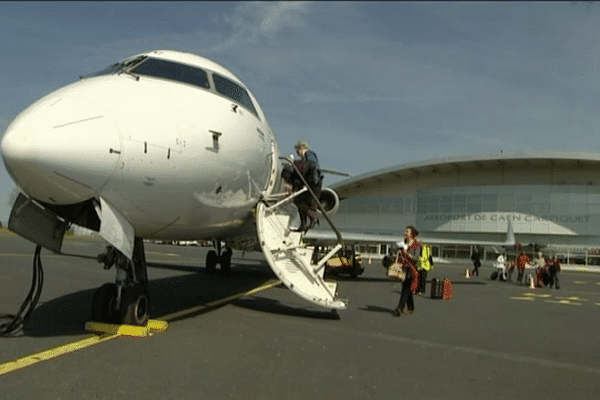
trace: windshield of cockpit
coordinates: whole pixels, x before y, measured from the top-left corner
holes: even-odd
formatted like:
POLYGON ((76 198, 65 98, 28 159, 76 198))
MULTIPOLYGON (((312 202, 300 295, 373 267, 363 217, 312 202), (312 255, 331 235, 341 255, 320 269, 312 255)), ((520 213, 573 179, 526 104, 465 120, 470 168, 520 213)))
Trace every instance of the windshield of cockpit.
MULTIPOLYGON (((149 76, 157 78, 166 79, 192 85, 206 89, 210 89, 210 83, 207 71, 200 68, 171 61, 144 56, 141 56, 118 63, 112 65, 101 71, 81 77, 82 79, 104 75, 119 74, 124 73, 139 78, 139 76, 149 76)), ((247 109, 253 114, 258 117, 257 111, 250 96, 244 87, 218 74, 213 72, 212 77, 215 85, 214 90, 218 95, 225 97, 241 105, 247 109)))
POLYGON ((113 64, 104 69, 100 71, 85 75, 80 76, 80 79, 84 79, 94 77, 105 75, 110 75, 122 72, 126 69, 131 67, 148 58, 147 56, 140 56, 128 59, 118 63, 113 64))

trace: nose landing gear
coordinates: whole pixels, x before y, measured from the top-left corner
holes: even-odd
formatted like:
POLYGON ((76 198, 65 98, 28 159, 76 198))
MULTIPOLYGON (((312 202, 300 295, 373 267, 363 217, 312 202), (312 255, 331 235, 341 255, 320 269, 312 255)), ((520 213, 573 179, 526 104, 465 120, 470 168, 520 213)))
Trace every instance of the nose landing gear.
POLYGON ((143 241, 139 238, 135 238, 133 254, 133 260, 130 260, 118 250, 108 245, 106 252, 98 256, 98 261, 105 264, 104 268, 109 269, 114 265, 116 269, 116 278, 115 283, 107 283, 96 290, 92 303, 92 320, 98 322, 131 325, 146 325, 149 318, 149 302, 147 268, 144 254, 143 241))
POLYGON ((221 275, 226 276, 230 275, 232 251, 227 245, 222 253, 221 250, 221 242, 217 240, 213 241, 216 251, 212 250, 208 251, 206 258, 206 271, 210 273, 216 273, 216 265, 219 264, 220 266, 220 271, 221 275))

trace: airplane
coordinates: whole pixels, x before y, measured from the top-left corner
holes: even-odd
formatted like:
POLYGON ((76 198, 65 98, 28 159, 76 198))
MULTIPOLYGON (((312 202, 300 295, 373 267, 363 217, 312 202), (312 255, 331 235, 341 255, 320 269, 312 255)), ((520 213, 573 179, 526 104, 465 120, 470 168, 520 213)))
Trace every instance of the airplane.
MULTIPOLYGON (((108 268, 116 266, 115 283, 107 283, 96 290, 91 307, 93 321, 144 326, 148 321, 150 300, 143 240, 211 240, 216 248, 206 253, 206 271, 215 272, 218 264, 224 276, 230 272, 232 250, 260 250, 277 276, 286 286, 309 302, 334 310, 346 309, 346 301, 338 297, 337 284, 323 280, 324 263, 335 254, 333 250, 321 260, 312 260, 312 249, 302 242, 302 233, 293 231, 295 207, 290 203, 294 196, 282 190, 281 169, 292 160, 281 156, 274 134, 256 98, 237 76, 218 63, 198 55, 174 50, 156 50, 130 56, 98 72, 90 74, 39 99, 17 116, 7 129, 1 142, 2 157, 8 172, 20 191, 11 211, 9 229, 42 247, 60 253, 65 232, 72 224, 96 231, 108 243, 107 250, 97 258, 108 268)), ((319 206, 324 217, 338 209, 339 199, 333 190, 324 188, 319 199, 326 207, 319 206)), ((341 235, 337 232, 338 250, 342 245, 341 235)))

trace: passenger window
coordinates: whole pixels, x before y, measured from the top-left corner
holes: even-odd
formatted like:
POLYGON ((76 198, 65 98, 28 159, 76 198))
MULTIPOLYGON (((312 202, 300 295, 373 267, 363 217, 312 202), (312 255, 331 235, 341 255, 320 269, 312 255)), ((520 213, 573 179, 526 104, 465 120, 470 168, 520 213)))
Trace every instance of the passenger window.
POLYGON ((202 69, 186 65, 159 59, 150 58, 131 70, 131 73, 140 75, 144 75, 167 79, 189 84, 204 88, 209 88, 210 86, 206 72, 202 69))
POLYGON ((220 94, 242 105, 250 111, 255 115, 258 116, 257 112, 249 95, 245 89, 239 85, 217 74, 213 73, 213 78, 215 86, 216 91, 220 94))

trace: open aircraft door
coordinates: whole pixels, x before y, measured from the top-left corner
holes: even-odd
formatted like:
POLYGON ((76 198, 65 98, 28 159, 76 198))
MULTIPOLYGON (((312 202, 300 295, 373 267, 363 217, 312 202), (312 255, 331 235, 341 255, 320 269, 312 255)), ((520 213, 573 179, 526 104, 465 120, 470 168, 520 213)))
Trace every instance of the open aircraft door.
MULTIPOLYGON (((333 249, 320 260, 313 260, 313 247, 306 246, 302 241, 302 233, 293 231, 291 226, 292 218, 297 213, 296 208, 292 203, 292 199, 307 189, 305 188, 291 195, 285 193, 272 195, 260 202, 257 207, 256 222, 258 236, 262 250, 270 267, 281 281, 291 290, 308 301, 323 307, 334 309, 346 309, 346 301, 337 298, 337 283, 323 281, 325 263, 343 247, 341 236, 325 212, 321 209, 322 215, 336 232, 338 243, 333 249)), ((292 164, 290 160, 283 158, 292 164)))

